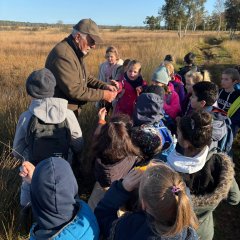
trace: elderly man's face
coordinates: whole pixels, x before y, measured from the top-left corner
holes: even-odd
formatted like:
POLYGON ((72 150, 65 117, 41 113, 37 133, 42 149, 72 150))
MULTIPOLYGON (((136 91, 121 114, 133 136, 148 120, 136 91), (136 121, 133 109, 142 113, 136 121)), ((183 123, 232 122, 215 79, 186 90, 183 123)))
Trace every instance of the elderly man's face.
POLYGON ((87 37, 82 37, 81 34, 78 34, 75 39, 78 46, 85 56, 88 52, 89 52, 91 48, 95 48, 95 42, 90 36, 90 35, 85 36, 87 37))

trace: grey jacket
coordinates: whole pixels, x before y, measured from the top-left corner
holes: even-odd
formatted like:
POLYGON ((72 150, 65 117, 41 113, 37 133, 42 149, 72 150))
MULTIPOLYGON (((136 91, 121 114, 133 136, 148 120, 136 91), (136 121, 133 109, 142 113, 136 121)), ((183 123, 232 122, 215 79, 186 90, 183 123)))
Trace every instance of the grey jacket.
POLYGON ((36 99, 32 100, 28 110, 21 114, 16 129, 13 145, 13 150, 14 148, 13 154, 17 159, 26 160, 28 159, 28 145, 26 139, 27 134, 28 124, 33 114, 34 115, 41 120, 46 123, 58 124, 62 122, 67 118, 69 128, 71 133, 71 141, 70 145, 72 149, 76 152, 81 152, 83 143, 82 132, 78 122, 73 112, 67 108, 68 103, 67 100, 59 98, 45 98, 43 99, 36 99))

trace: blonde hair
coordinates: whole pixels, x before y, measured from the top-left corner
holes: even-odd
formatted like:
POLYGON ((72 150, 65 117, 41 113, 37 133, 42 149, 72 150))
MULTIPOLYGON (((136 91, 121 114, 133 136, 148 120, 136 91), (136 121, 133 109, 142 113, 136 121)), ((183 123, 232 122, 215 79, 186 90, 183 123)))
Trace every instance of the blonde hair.
POLYGON ((128 64, 127 69, 128 69, 132 66, 136 66, 134 65, 139 66, 139 73, 141 73, 141 62, 137 60, 131 60, 128 64))
POLYGON ((119 58, 119 54, 117 48, 113 46, 110 46, 106 49, 105 58, 109 57, 106 55, 109 53, 113 53, 116 57, 117 60, 119 60, 120 56, 119 58))
POLYGON ((164 65, 167 69, 170 77, 171 76, 174 74, 174 67, 172 63, 168 61, 164 61, 163 63, 163 67, 164 65))
POLYGON ((188 71, 185 75, 185 77, 191 77, 194 84, 198 83, 199 82, 206 81, 210 82, 211 81, 210 79, 210 75, 208 71, 206 70, 202 70, 204 71, 200 72, 193 70, 188 71))
POLYGON ((174 171, 169 167, 164 164, 158 164, 149 167, 144 173, 140 183, 139 192, 139 196, 141 200, 145 203, 147 207, 147 211, 154 219, 152 227, 155 232, 159 235, 164 236, 173 236, 182 232, 183 229, 190 226, 196 229, 198 226, 198 222, 195 214, 192 209, 190 201, 186 193, 186 186, 182 178, 178 173, 174 171))

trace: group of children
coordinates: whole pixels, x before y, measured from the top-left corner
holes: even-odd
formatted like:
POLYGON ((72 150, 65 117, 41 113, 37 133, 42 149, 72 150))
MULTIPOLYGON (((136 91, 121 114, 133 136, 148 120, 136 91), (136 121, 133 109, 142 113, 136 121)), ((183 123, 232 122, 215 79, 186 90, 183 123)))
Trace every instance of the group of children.
POLYGON ((202 71, 194 64, 194 53, 188 53, 184 58, 186 65, 178 73, 174 72, 172 55, 167 55, 154 72, 149 86, 143 79, 141 72, 141 63, 136 60, 121 60, 116 48, 112 46, 106 50, 106 62, 100 65, 99 78, 105 82, 117 81, 118 95, 115 101, 108 109, 104 107, 99 110, 99 122, 93 137, 93 144, 89 148, 94 160, 93 172, 96 180, 92 193, 87 204, 78 198, 78 186, 71 168, 71 156, 81 151, 83 142, 81 130, 73 113, 67 109, 67 100, 53 98, 56 81, 49 69, 43 69, 32 73, 26 81, 27 92, 33 98, 28 111, 21 114, 17 127, 14 142, 14 157, 29 161, 23 161, 20 173, 23 179, 21 191, 21 204, 23 209, 32 208, 34 223, 30 232, 31 239, 112 239, 200 239, 212 240, 214 234, 213 211, 224 198, 233 206, 240 202, 240 191, 234 177, 234 167, 230 156, 233 137, 237 134, 240 122, 240 93, 235 86, 240 80, 238 70, 231 68, 225 70, 222 75, 222 89, 218 90, 217 85, 211 82, 207 71, 202 71), (63 139, 69 144, 60 145, 63 139), (111 115, 106 122, 107 114, 111 115))

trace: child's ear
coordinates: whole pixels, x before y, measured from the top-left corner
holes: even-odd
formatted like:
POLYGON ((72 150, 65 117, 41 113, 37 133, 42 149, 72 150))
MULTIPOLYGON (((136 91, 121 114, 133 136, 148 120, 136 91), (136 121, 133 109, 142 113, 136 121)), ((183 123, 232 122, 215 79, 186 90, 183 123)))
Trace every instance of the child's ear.
POLYGON ((206 105, 206 101, 204 100, 203 99, 200 103, 202 108, 204 108, 206 105))
POLYGON ((181 144, 184 149, 187 149, 193 146, 192 145, 188 140, 183 139, 181 144))

